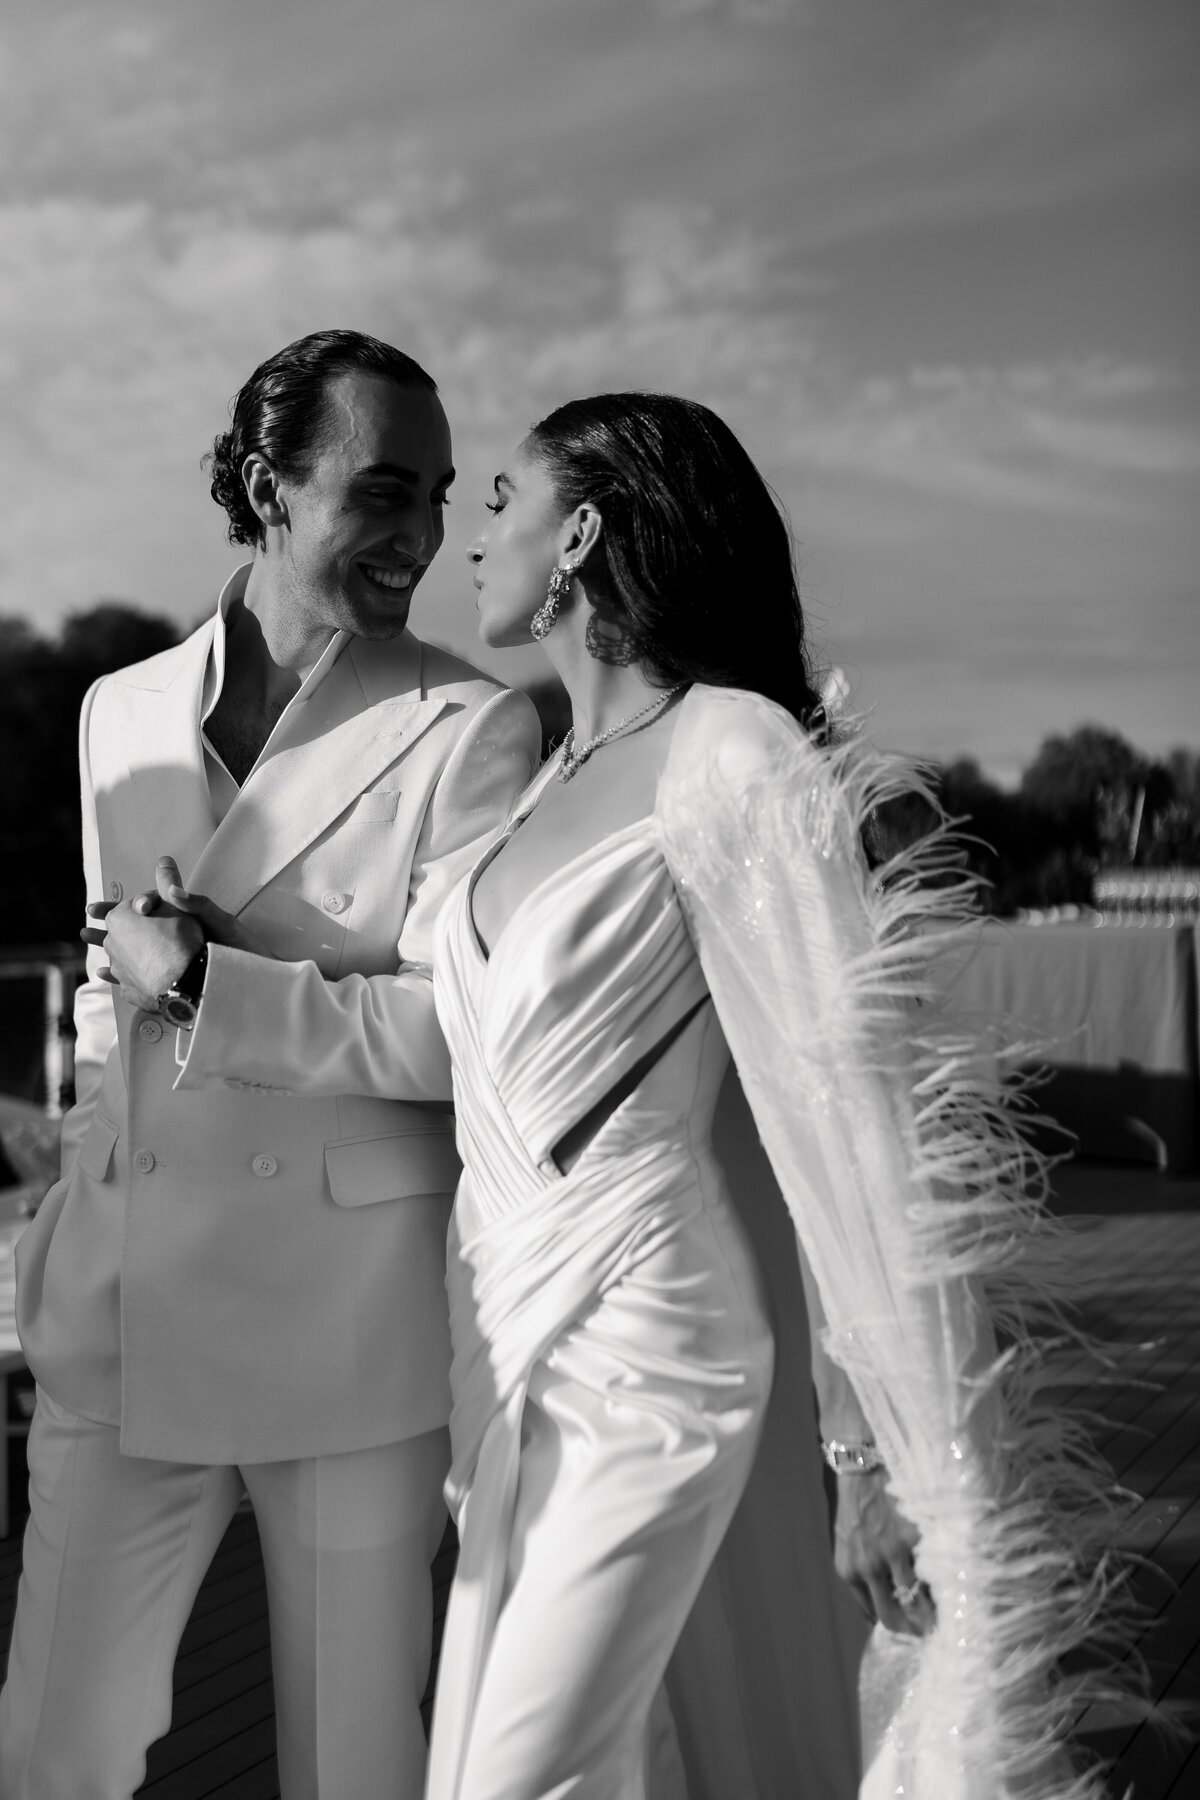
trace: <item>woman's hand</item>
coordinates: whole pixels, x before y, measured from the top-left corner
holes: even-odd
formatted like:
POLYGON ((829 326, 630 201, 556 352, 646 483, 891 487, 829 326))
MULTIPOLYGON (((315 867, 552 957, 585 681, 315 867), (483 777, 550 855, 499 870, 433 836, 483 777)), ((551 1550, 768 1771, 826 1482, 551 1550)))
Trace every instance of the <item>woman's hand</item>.
MULTIPOLYGON (((866 1614, 894 1632, 917 1636, 926 1635, 936 1623, 936 1610, 928 1588, 916 1575, 913 1552, 920 1539, 915 1527, 902 1515, 886 1488, 887 1470, 882 1468, 838 1472, 836 1478, 835 1567, 866 1614)), ((874 1435, 849 1376, 830 1356, 824 1342, 825 1316, 820 1294, 803 1246, 798 1244, 799 1263, 809 1318, 813 1379, 823 1441, 874 1448, 874 1435)))
POLYGON ((936 1623, 936 1611, 929 1590, 916 1574, 913 1552, 919 1540, 917 1530, 901 1513, 886 1487, 886 1470, 838 1474, 835 1525, 835 1567, 865 1611, 891 1631, 916 1636, 926 1635, 936 1623))

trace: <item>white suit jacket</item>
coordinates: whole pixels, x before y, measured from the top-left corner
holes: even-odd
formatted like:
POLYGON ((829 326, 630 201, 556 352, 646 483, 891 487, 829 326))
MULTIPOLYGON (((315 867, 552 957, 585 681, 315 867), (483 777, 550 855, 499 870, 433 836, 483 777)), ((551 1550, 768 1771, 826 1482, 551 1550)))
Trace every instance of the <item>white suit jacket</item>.
POLYGON ((84 856, 89 901, 153 888, 156 856, 175 854, 185 883, 236 915, 279 961, 212 946, 199 1022, 189 1037, 128 1006, 96 974, 104 953, 94 951, 76 1003, 78 1102, 64 1123, 62 1174, 18 1245, 18 1326, 30 1367, 50 1395, 72 1410, 119 1425, 126 1453, 205 1464, 319 1456, 398 1440, 444 1424, 449 1412, 445 1234, 457 1175, 447 1054, 436 1023, 429 968, 433 917, 446 894, 501 823, 537 763, 538 727, 530 701, 407 633, 390 644, 351 639, 307 701, 285 747, 257 766, 214 831, 200 735, 201 693, 214 628, 211 619, 183 644, 99 681, 86 696, 81 720, 84 856))

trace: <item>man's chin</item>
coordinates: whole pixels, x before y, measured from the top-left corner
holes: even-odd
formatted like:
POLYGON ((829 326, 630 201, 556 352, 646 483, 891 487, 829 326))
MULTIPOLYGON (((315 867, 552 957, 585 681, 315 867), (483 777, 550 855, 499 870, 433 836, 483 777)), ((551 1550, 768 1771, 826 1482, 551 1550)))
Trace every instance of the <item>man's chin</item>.
POLYGON ((384 619, 379 618, 365 619, 351 627, 353 635, 369 641, 390 641, 400 636, 408 625, 407 612, 403 617, 384 619))
POLYGON ((351 620, 347 628, 356 636, 373 641, 386 641, 399 636, 407 627, 411 606, 411 593, 405 593, 400 604, 381 595, 369 601, 355 601, 348 609, 351 620))

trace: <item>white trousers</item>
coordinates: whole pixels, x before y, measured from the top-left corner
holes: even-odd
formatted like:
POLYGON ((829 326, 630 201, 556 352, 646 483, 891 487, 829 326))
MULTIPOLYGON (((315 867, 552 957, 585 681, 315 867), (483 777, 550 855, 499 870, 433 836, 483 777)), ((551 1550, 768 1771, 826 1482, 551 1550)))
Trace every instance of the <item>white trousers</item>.
POLYGON ((446 1520, 441 1488, 449 1460, 448 1432, 440 1430, 389 1446, 315 1459, 217 1468, 122 1456, 115 1427, 79 1418, 39 1391, 29 1442, 30 1508, 7 1681, 0 1698, 0 1800, 126 1800, 144 1779, 146 1749, 170 1727, 174 1656, 203 1577, 244 1491, 253 1503, 263 1549, 269 1612, 282 1800, 421 1800, 427 1751, 419 1709, 429 1670, 432 1611, 430 1569, 446 1520))

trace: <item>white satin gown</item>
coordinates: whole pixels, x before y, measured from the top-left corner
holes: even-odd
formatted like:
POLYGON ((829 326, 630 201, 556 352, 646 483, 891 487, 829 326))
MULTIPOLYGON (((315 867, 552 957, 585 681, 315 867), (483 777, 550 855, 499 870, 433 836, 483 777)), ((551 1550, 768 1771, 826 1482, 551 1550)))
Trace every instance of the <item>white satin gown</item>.
POLYGON ((729 1056, 652 815, 612 834, 529 893, 487 954, 474 928, 471 899, 476 878, 536 801, 553 765, 546 767, 503 836, 444 908, 435 960, 437 1009, 452 1052, 462 1176, 451 1233, 449 1284, 454 1349, 451 1498, 462 1541, 440 1663, 427 1796, 441 1800, 847 1800, 857 1789, 852 1647, 835 1587, 810 1392, 794 1237, 745 1113, 726 1090, 723 1153, 745 1156, 756 1192, 740 1196, 787 1265, 786 1373, 771 1401, 774 1347, 760 1265, 736 1212, 711 1136, 729 1056), (595 1108, 602 1122, 567 1175, 554 1162, 555 1145, 595 1108), (669 1705, 660 1686, 673 1652, 669 1705))
POLYGON ((761 695, 694 685, 681 703, 653 815, 611 835, 528 894, 487 957, 472 926, 470 882, 454 892, 439 920, 434 993, 453 1056, 463 1178, 455 1207, 449 1279, 454 1350, 451 1497, 463 1538, 441 1663, 428 1795, 436 1800, 786 1800, 1101 1800, 1103 1773, 1075 1774, 1068 1745, 1077 1692, 1058 1678, 1060 1662, 1105 1616, 1107 1572, 1091 1551, 1103 1483, 1044 1394, 1035 1333, 1042 1265, 1025 1274, 1021 1247, 1045 1231, 1034 1194, 1044 1165, 1024 1142, 990 1050, 941 1013, 945 956, 958 954, 970 906, 943 830, 869 869, 862 832, 877 805, 921 786, 920 772, 851 735, 823 747, 761 695), (864 1776, 856 1780, 855 1656, 829 1554, 794 1253, 799 1239, 821 1292, 827 1350, 850 1376, 886 1461, 892 1495, 919 1533, 915 1564, 936 1605, 937 1625, 924 1639, 875 1637, 861 1670, 864 1776), (728 1040, 750 1107, 733 1153, 718 1106, 728 1040), (568 1175, 553 1160, 563 1135, 593 1120, 599 1127, 568 1175), (995 1306, 1012 1349, 995 1353, 995 1306))

